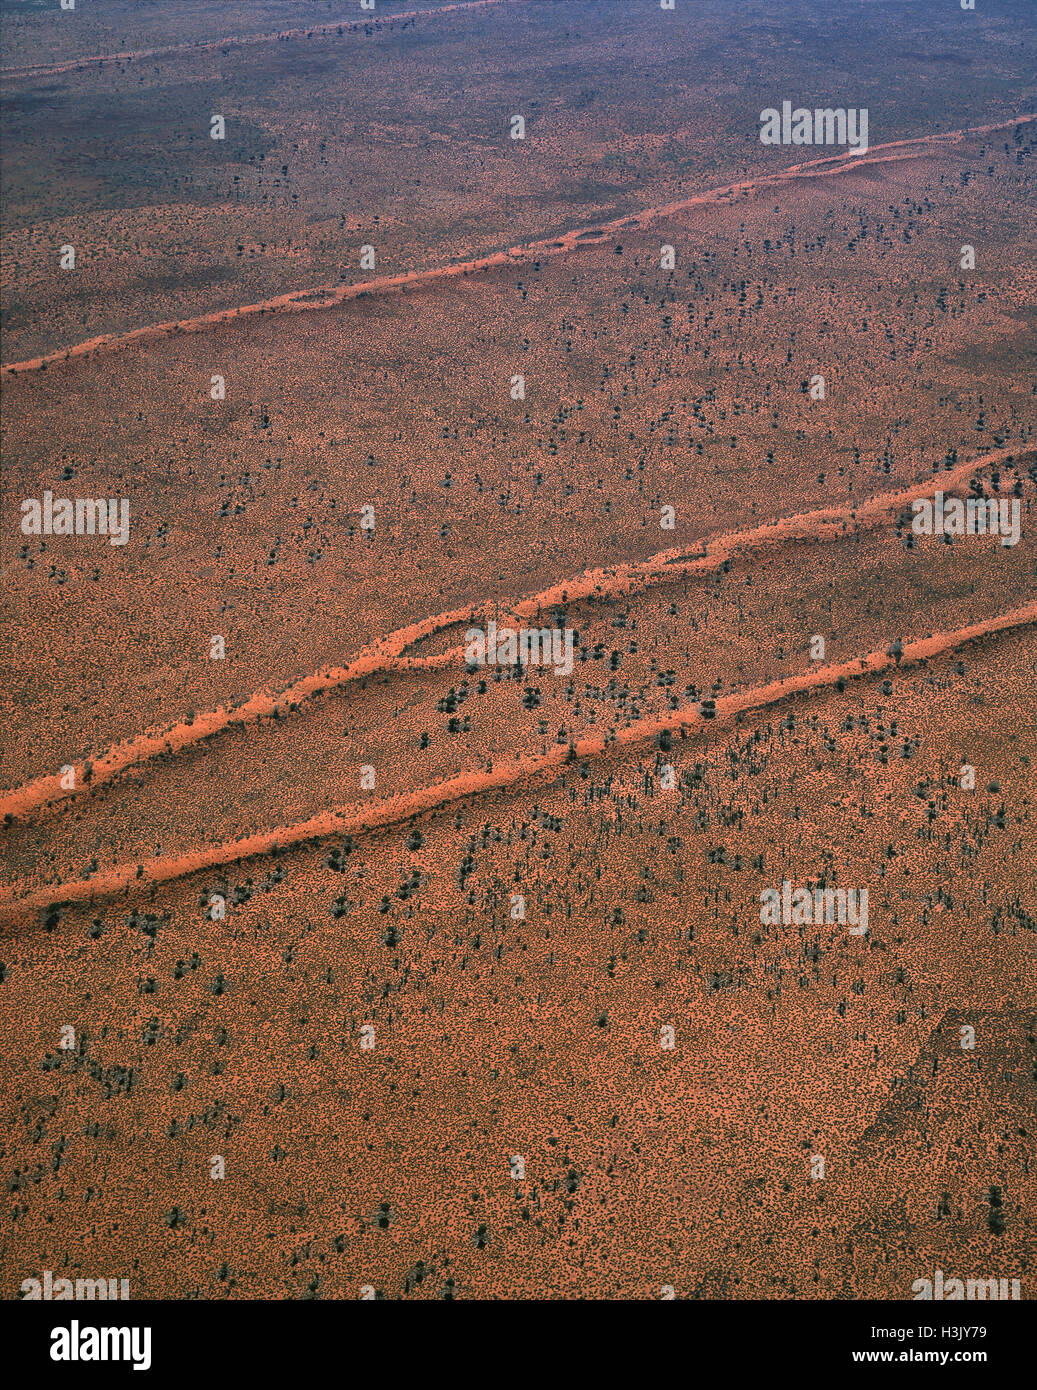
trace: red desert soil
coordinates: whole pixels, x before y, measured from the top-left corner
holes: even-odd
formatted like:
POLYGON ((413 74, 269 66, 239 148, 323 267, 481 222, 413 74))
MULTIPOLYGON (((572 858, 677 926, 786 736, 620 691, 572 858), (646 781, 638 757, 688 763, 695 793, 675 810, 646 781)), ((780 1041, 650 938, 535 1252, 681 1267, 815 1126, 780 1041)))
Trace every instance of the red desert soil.
POLYGON ((716 700, 714 718, 708 720, 698 708, 680 710, 655 719, 638 721, 607 736, 583 737, 548 754, 481 773, 468 772, 450 781, 388 799, 360 816, 351 809, 331 809, 300 824, 278 828, 253 837, 204 848, 185 855, 156 857, 146 865, 124 865, 87 880, 72 882, 21 897, 13 892, 0 897, 0 923, 30 917, 53 904, 92 903, 131 888, 174 880, 211 867, 231 863, 280 848, 343 834, 355 836, 396 824, 436 808, 489 791, 526 783, 576 760, 601 756, 613 745, 625 746, 643 743, 665 730, 699 730, 732 720, 738 715, 845 681, 878 674, 890 668, 913 665, 988 636, 1037 623, 1036 602, 975 624, 904 643, 895 657, 890 650, 876 650, 848 661, 716 700))
POLYGON ((196 333, 246 316, 298 312, 332 307, 352 299, 421 286, 589 247, 620 230, 648 226, 655 221, 741 195, 750 195, 794 180, 843 174, 866 166, 922 157, 926 151, 994 131, 1016 127, 1037 119, 1037 115, 1027 114, 1002 122, 871 146, 867 154, 841 154, 790 166, 771 175, 722 186, 683 200, 646 209, 612 221, 573 230, 548 240, 532 242, 484 257, 343 286, 319 286, 183 320, 146 325, 125 333, 99 336, 53 352, 0 367, 0 374, 16 375, 43 370, 51 365, 100 352, 110 352, 179 334, 196 333))
MULTIPOLYGON (((86 764, 75 765, 74 788, 62 787, 62 773, 42 776, 0 795, 0 819, 6 823, 23 818, 42 807, 88 792, 152 758, 193 747, 229 728, 243 726, 301 705, 313 696, 377 673, 396 670, 429 670, 462 663, 463 647, 423 657, 405 656, 409 646, 454 626, 491 617, 498 605, 489 601, 437 614, 386 635, 357 654, 344 666, 324 667, 278 693, 261 689, 233 708, 221 707, 110 747, 86 764)), ((528 619, 557 603, 574 602, 592 595, 607 598, 631 594, 685 575, 715 573, 737 553, 758 552, 790 542, 835 539, 876 526, 890 513, 933 491, 931 479, 897 491, 880 493, 855 506, 819 509, 770 521, 750 529, 709 538, 690 552, 682 547, 663 550, 641 562, 608 569, 593 568, 507 606, 510 617, 528 619)), ((939 487, 948 497, 983 469, 1014 459, 1020 463, 1037 456, 1037 449, 1003 449, 986 454, 939 475, 939 487)))
POLYGON ((0 1298, 43 1271, 129 1276, 133 1298, 902 1299, 932 1270, 1033 1280, 1037 1187, 1032 1135, 1037 947, 1033 689, 1037 671, 1037 440, 1033 430, 1031 230, 1037 144, 1018 0, 975 15, 908 4, 815 8, 705 0, 696 5, 379 1, 377 20, 342 0, 255 0, 218 9, 97 0, 18 13, 5 154, 15 227, 5 238, 4 615, 16 636, 4 692, 0 987, 3 1183, 0 1298), (871 107, 868 154, 766 149, 755 116, 784 94, 871 107), (128 540, 22 531, 17 505, 43 491, 131 503, 128 540), (572 637, 567 663, 465 660, 463 629, 494 618, 572 637), (829 919, 766 921, 762 894, 785 881, 870 894, 866 934, 829 919), (936 491, 1012 509, 1012 533, 913 527, 910 503, 936 491), (531 139, 510 140, 507 113, 525 110, 531 139), (212 145, 205 120, 228 112, 227 142, 212 145), (68 242, 83 252, 69 277, 54 254, 68 242))

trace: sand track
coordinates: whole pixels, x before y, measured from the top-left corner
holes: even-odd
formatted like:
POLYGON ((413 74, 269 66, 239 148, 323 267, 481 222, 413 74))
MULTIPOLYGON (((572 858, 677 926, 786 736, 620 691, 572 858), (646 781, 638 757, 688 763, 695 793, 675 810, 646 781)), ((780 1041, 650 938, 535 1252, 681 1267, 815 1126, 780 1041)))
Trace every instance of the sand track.
POLYGON ((293 291, 255 303, 220 310, 182 320, 146 325, 123 333, 100 335, 63 349, 0 367, 0 375, 15 377, 97 353, 119 351, 141 343, 170 338, 178 334, 198 333, 235 320, 256 315, 310 311, 329 308, 370 295, 402 292, 537 259, 564 254, 596 243, 614 233, 635 227, 644 228, 661 219, 796 180, 837 175, 866 166, 922 157, 927 151, 971 137, 1010 128, 1037 119, 1037 114, 1028 114, 1003 122, 874 146, 865 154, 839 154, 792 166, 758 178, 722 186, 677 202, 659 205, 587 228, 573 229, 559 236, 518 245, 486 256, 392 276, 383 276, 345 286, 319 286, 293 291))
POLYGON ((209 52, 230 47, 239 47, 304 38, 321 38, 342 35, 346 32, 391 30, 394 26, 432 17, 504 4, 529 3, 529 0, 460 0, 452 4, 360 19, 351 18, 325 24, 247 35, 232 35, 218 39, 109 54, 93 55, 53 63, 0 69, 0 78, 12 81, 49 77, 111 63, 129 63, 146 59, 209 52))
POLYGON ((305 821, 214 845, 205 845, 180 856, 158 856, 146 864, 121 864, 89 879, 48 886, 19 896, 16 890, 0 895, 0 923, 15 923, 55 905, 90 904, 211 869, 337 835, 359 836, 405 822, 417 816, 488 792, 513 788, 543 778, 551 781, 568 763, 602 756, 611 749, 640 745, 665 731, 694 732, 731 723, 738 715, 852 680, 910 666, 994 634, 1037 623, 1037 601, 971 625, 903 643, 899 659, 883 648, 849 660, 715 700, 715 716, 708 721, 697 706, 638 721, 605 736, 583 737, 570 746, 560 746, 545 755, 532 756, 479 772, 468 772, 421 789, 382 800, 364 811, 351 806, 329 809, 305 821))
POLYGON ((37 778, 0 795, 0 816, 6 824, 108 783, 126 771, 161 756, 174 754, 213 738, 225 730, 292 711, 319 694, 375 674, 404 670, 433 670, 463 662, 461 645, 431 656, 406 656, 408 647, 459 624, 483 621, 503 613, 520 620, 533 618, 548 608, 592 598, 602 600, 624 596, 693 575, 714 573, 734 556, 795 542, 814 542, 846 537, 876 526, 890 513, 939 488, 949 496, 985 467, 1037 457, 1037 448, 995 451, 903 489, 877 494, 857 506, 813 510, 778 519, 744 531, 721 534, 689 548, 667 549, 643 560, 610 568, 592 568, 512 604, 489 601, 433 615, 381 637, 342 666, 325 666, 279 693, 264 689, 254 693, 236 707, 221 706, 192 720, 152 730, 108 748, 87 766, 75 763, 74 789, 62 788, 60 773, 37 778))

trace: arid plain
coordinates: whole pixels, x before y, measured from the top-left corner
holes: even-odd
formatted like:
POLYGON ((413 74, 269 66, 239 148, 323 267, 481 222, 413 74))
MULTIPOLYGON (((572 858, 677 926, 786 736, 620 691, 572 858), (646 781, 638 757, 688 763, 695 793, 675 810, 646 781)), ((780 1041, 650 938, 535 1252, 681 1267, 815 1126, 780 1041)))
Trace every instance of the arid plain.
POLYGON ((446 5, 165 5, 102 0, 74 12, 6 2, 2 609, 9 640, 0 777, 5 860, 0 890, 4 1298, 28 1277, 122 1275, 143 1298, 903 1299, 934 1273, 1016 1280, 1034 1296, 1037 1066, 1037 542, 1033 26, 1024 4, 988 3, 981 15, 911 3, 826 7, 542 0, 446 5), (758 116, 783 101, 870 110, 868 149, 764 146, 758 116), (128 499, 129 536, 23 534, 23 501, 51 497, 128 499), (869 893, 866 932, 839 921, 765 921, 761 895, 786 883, 869 893), (489 624, 570 634, 571 668, 473 661, 466 634, 489 624), (924 534, 914 519, 936 494, 1017 519, 1014 534, 924 534))

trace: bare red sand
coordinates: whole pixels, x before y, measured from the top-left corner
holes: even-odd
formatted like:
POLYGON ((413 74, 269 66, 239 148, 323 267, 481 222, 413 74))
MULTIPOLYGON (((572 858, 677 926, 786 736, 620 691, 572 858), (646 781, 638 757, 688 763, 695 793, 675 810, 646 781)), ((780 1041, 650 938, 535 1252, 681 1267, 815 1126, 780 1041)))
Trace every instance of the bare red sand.
MULTIPOLYGON (((233 709, 221 707, 109 748, 88 764, 74 765, 74 788, 63 787, 61 773, 40 777, 0 796, 0 820, 19 820, 45 806, 88 792, 148 760, 198 745, 224 731, 298 707, 316 695, 383 671, 438 669, 463 662, 463 646, 425 657, 406 656, 407 647, 454 626, 491 617, 499 605, 489 602, 437 614, 388 634, 343 665, 323 668, 279 693, 258 691, 233 709)), ((931 492, 935 482, 949 496, 982 470, 1013 459, 1020 461, 1037 456, 1037 449, 993 451, 903 490, 878 494, 856 507, 819 509, 771 521, 751 529, 710 538, 692 554, 681 548, 664 550, 639 563, 607 569, 592 569, 511 604, 508 613, 518 619, 530 618, 551 606, 592 596, 619 597, 680 576, 714 573, 737 553, 758 551, 791 542, 832 540, 879 525, 888 514, 931 492)))
POLYGON ((698 730, 732 721, 737 715, 850 680, 916 664, 979 639, 1037 622, 1037 601, 977 624, 904 643, 896 658, 887 650, 874 651, 850 660, 716 700, 715 717, 708 720, 696 706, 658 718, 638 721, 607 736, 586 736, 547 754, 479 773, 468 772, 456 778, 381 802, 360 816, 351 808, 328 810, 304 822, 223 844, 208 846, 184 855, 158 857, 146 864, 121 866, 90 879, 71 882, 19 897, 15 892, 0 896, 0 923, 16 921, 55 904, 92 903, 126 891, 180 878, 199 871, 337 834, 360 835, 408 820, 417 815, 474 796, 528 782, 576 760, 599 757, 610 749, 643 743, 665 730, 698 730))
POLYGON ((512 247, 504 251, 458 263, 374 279, 346 286, 319 286, 187 319, 148 325, 118 335, 102 335, 50 353, 0 367, 0 373, 14 376, 42 370, 56 364, 100 352, 118 351, 145 342, 163 339, 179 334, 203 332, 218 325, 254 315, 300 312, 327 308, 366 296, 423 287, 455 277, 475 274, 544 257, 566 254, 592 245, 620 230, 648 226, 655 221, 741 195, 748 195, 798 179, 838 175, 865 166, 924 156, 926 150, 1035 120, 1037 116, 1029 114, 1004 122, 872 146, 867 154, 841 154, 787 167, 772 175, 722 186, 683 200, 650 208, 612 221, 569 231, 559 237, 512 247))
POLYGON ((412 0, 262 0, 209 12, 204 1, 79 0, 75 10, 18 5, 6 145, 5 301, 3 611, 17 637, 4 690, 0 986, 5 1182, 0 1297, 17 1298, 26 1278, 125 1276, 140 1299, 903 1300, 921 1275, 1032 1280, 1037 1201, 1032 1124, 1037 1055, 1033 679, 1037 664, 1037 441, 1032 433, 1030 207, 1037 145, 1026 45, 1001 17, 906 4, 817 9, 809 26, 761 0, 740 6, 412 0), (755 113, 783 97, 871 109, 873 147, 764 148, 755 113), (41 494, 129 500, 129 538, 23 533, 17 504, 41 494), (871 897, 868 926, 761 909, 784 882, 871 897), (465 627, 540 628, 530 660, 466 660, 465 627), (914 525, 911 503, 938 494, 975 500, 967 525, 914 525), (228 112, 225 144, 208 141, 208 111, 228 112), (507 139, 507 114, 527 111, 528 140, 507 139))

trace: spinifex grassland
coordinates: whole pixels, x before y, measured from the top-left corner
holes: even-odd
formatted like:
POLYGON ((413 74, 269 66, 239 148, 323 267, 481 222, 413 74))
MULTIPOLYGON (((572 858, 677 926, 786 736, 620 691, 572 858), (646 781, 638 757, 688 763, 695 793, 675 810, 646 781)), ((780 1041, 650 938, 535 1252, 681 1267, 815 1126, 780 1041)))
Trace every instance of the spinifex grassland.
MULTIPOLYGON (((266 29, 260 12, 186 12, 182 26, 91 31, 42 51, 49 18, 19 19, 8 172, 3 531, 4 611, 16 635, 5 699, 2 985, 7 1217, 4 1293, 45 1269, 126 1274, 139 1297, 517 1297, 902 1298, 934 1268, 1030 1281, 1033 1256, 1035 600, 1031 223, 1035 137, 1017 9, 971 29, 908 4, 895 34, 877 12, 860 16, 850 103, 872 109, 868 154, 762 148, 756 117, 788 93, 846 91, 846 32, 806 10, 677 11, 507 0, 381 28, 212 45, 266 29), (130 539, 21 533, 20 506, 48 489, 54 497, 129 499, 130 539), (466 631, 491 624, 571 632, 573 670, 465 664, 466 631), (760 894, 788 882, 869 889, 868 933, 833 923, 764 924, 760 894), (912 507, 939 492, 1014 507, 1020 536, 921 534, 912 507), (202 48, 41 73, 94 53, 170 48, 198 38, 202 48), (508 117, 526 110, 528 139, 508 140, 508 117), (75 243, 77 271, 58 274, 57 249, 75 243), (225 146, 207 136, 215 112, 228 120, 225 146)), ((338 19, 302 5, 277 8, 277 30, 338 19)))

